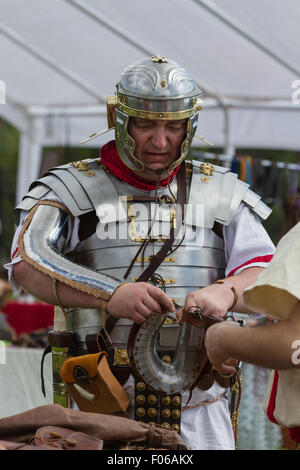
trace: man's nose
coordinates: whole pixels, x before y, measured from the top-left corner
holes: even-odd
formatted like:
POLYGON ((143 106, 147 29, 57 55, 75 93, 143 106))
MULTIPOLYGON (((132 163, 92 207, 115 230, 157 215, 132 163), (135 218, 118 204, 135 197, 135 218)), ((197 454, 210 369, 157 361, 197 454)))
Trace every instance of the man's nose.
POLYGON ((167 133, 164 127, 158 127, 154 129, 154 130, 152 138, 152 142, 155 146, 156 148, 161 150, 165 149, 168 143, 167 138, 167 133))

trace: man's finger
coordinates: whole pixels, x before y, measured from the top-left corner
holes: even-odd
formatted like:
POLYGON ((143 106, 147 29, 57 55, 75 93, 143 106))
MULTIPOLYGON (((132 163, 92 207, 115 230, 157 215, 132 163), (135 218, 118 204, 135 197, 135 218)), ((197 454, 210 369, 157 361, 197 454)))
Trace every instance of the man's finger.
POLYGON ((161 313, 161 305, 155 300, 150 296, 148 296, 144 299, 143 300, 143 304, 152 312, 156 312, 161 313))
POLYGON ((137 312, 132 315, 132 319, 134 323, 141 325, 145 322, 146 318, 144 316, 137 312))
POLYGON ((135 307, 135 312, 139 314, 145 318, 145 319, 152 314, 152 310, 147 307, 143 302, 139 302, 135 307))
POLYGON ((179 323, 181 323, 183 315, 183 307, 182 307, 178 309, 176 313, 176 319, 177 319, 179 323))
POLYGON ((174 311, 175 309, 174 305, 170 298, 163 291, 158 288, 154 286, 149 285, 149 289, 148 291, 151 296, 152 297, 164 308, 169 311, 174 311))
POLYGON ((226 377, 230 377, 234 375, 236 371, 235 367, 227 365, 224 363, 218 366, 214 366, 218 371, 221 376, 226 377))

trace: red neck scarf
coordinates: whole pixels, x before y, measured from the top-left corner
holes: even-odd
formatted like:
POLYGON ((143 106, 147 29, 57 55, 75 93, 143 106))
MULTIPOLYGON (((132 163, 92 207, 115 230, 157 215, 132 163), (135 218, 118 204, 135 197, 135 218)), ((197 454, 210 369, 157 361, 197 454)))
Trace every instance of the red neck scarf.
MULTIPOLYGON (((110 141, 102 147, 100 153, 100 157, 102 162, 114 176, 120 180, 125 182, 138 189, 149 191, 156 189, 156 183, 154 180, 153 182, 140 177, 127 167, 120 158, 116 148, 115 141, 110 141)), ((171 173, 170 177, 163 180, 159 182, 159 187, 164 187, 168 185, 168 181, 171 183, 174 177, 177 173, 179 169, 180 165, 171 173)))

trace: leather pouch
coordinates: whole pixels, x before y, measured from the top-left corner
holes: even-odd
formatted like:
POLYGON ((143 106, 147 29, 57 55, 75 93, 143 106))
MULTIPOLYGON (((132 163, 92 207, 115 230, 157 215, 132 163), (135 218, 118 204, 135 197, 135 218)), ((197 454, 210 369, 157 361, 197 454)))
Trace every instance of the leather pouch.
POLYGON ((61 378, 67 385, 68 390, 80 410, 86 412, 91 412, 107 414, 124 415, 128 407, 130 402, 129 398, 111 371, 107 359, 107 353, 103 351, 96 354, 89 354, 66 359, 61 370, 61 378))

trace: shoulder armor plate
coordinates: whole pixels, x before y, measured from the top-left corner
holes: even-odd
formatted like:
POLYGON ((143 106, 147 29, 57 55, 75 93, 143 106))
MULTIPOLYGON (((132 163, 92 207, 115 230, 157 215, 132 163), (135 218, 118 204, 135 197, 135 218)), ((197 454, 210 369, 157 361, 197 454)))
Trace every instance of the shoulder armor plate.
MULTIPOLYGON (((31 184, 28 192, 16 209, 17 212, 23 209, 29 210, 43 197, 52 189, 74 216, 79 216, 85 214, 94 210, 98 213, 101 204, 109 203, 119 207, 119 197, 111 181, 110 177, 99 164, 99 159, 89 159, 64 165, 50 169, 43 177, 31 184)), ((124 213, 121 218, 124 218, 124 213)))
MULTIPOLYGON (((260 196, 249 189, 249 184, 238 179, 237 174, 232 172, 227 168, 209 164, 212 169, 210 173, 205 171, 205 166, 203 166, 203 162, 193 161, 193 169, 189 199, 189 204, 195 204, 202 205, 204 214, 201 222, 205 228, 212 228, 216 221, 224 225, 228 225, 232 219, 241 202, 243 202, 261 218, 265 219, 270 215, 271 211, 261 200, 260 196)), ((187 213, 186 222, 193 225, 199 225, 199 221, 196 217, 194 210, 187 213)))

